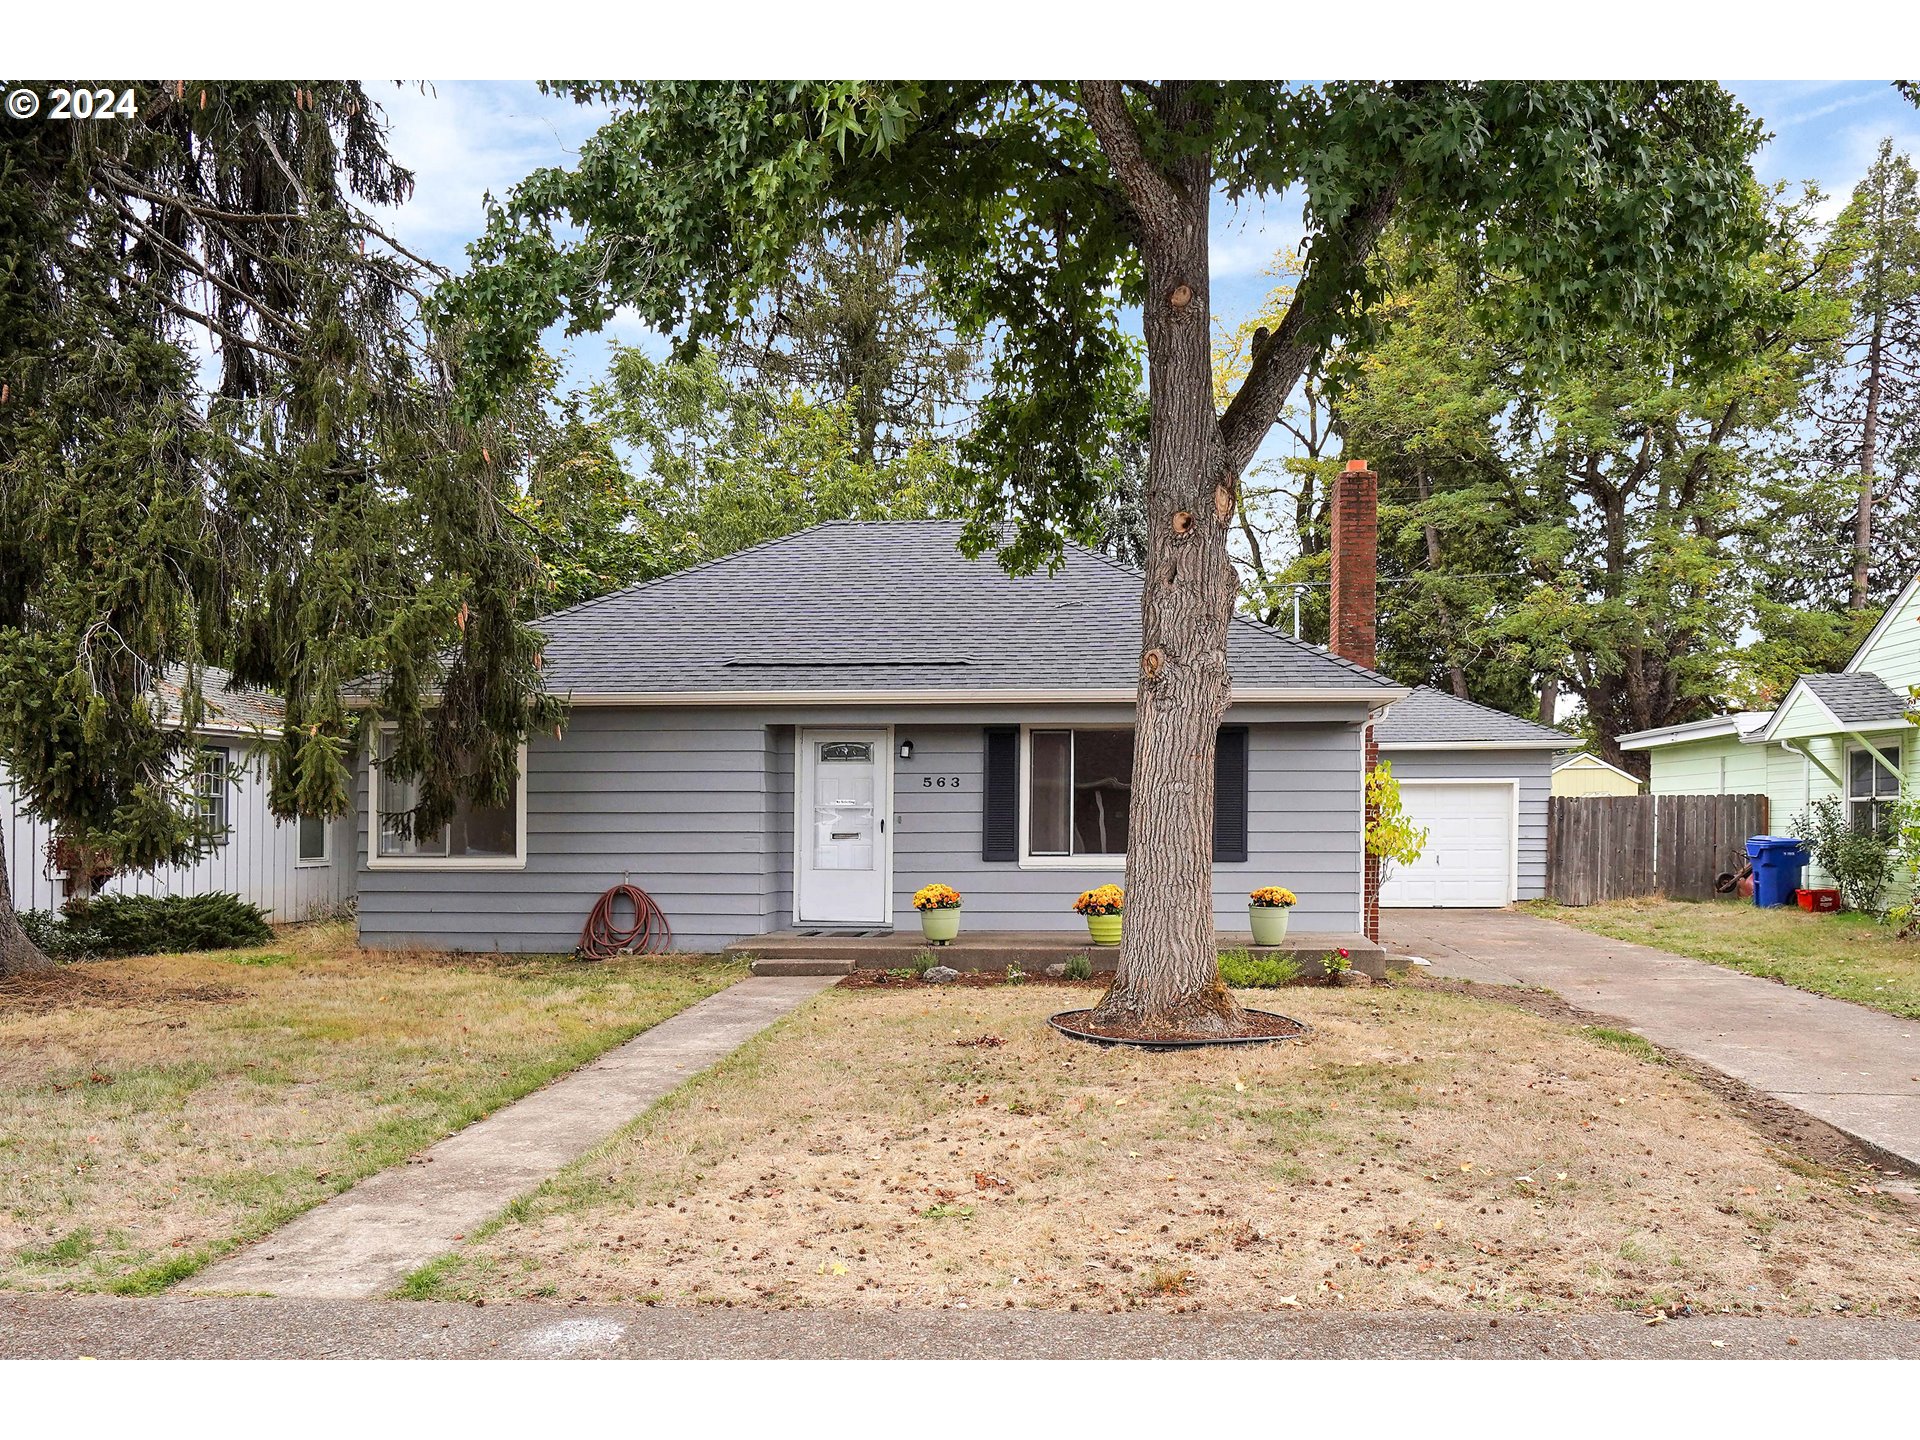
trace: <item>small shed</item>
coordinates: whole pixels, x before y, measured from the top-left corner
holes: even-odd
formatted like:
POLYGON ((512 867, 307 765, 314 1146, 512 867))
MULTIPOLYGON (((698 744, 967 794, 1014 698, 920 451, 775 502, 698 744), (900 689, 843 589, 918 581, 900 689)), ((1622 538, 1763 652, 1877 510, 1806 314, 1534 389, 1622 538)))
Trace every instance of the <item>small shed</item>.
POLYGON ((1551 795, 1564 797, 1605 796, 1630 796, 1642 793, 1642 782, 1632 774, 1587 751, 1567 756, 1555 764, 1551 778, 1551 795))

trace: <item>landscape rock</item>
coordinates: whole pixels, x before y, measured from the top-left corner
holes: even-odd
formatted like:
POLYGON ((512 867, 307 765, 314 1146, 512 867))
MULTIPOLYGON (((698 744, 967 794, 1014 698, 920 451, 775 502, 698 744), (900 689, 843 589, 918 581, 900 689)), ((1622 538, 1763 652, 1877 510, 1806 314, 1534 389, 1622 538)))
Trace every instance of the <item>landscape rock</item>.
POLYGON ((1065 962, 1056 962, 1045 967, 1044 973, 1047 977, 1056 979, 1065 977, 1067 968, 1065 962))
POLYGON ((946 966, 936 966, 925 971, 922 977, 925 982, 935 984, 943 984, 952 982, 959 978, 959 973, 956 969, 946 966))
POLYGON ((1365 987, 1374 984, 1371 976, 1356 970, 1346 970, 1336 974, 1334 978, 1337 985, 1344 987, 1365 987))

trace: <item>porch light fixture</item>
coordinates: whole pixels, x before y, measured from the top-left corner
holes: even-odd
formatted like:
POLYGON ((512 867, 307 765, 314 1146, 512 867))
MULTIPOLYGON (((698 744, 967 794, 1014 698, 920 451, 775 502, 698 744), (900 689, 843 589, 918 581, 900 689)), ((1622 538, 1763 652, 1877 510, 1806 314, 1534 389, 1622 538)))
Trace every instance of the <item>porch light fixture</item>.
POLYGON ((897 752, 900 760, 911 760, 913 753, 913 743, 911 739, 902 739, 899 743, 897 752))

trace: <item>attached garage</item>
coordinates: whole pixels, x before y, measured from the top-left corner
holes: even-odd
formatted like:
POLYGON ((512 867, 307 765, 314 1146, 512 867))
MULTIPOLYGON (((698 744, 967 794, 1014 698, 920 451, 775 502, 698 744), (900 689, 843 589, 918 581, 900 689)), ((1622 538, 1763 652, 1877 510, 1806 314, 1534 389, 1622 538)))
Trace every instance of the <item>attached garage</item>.
POLYGON ((1381 890, 1383 908, 1496 908, 1544 894, 1546 873, 1546 815, 1554 759, 1578 743, 1566 733, 1421 686, 1392 708, 1375 729, 1383 761, 1389 762, 1409 818, 1429 832, 1423 856, 1412 865, 1391 867, 1381 890))

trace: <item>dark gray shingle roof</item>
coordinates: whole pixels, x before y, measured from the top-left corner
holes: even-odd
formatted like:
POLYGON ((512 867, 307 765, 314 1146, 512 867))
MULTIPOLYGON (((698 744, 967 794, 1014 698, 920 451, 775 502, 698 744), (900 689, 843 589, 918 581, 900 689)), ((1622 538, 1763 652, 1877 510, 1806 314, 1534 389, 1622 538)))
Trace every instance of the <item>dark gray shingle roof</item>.
POLYGON ((1509 741, 1528 747, 1541 747, 1555 739, 1571 750, 1579 743, 1572 735, 1475 703, 1461 700, 1432 687, 1416 687, 1407 698, 1394 704, 1385 720, 1375 726, 1376 740, 1383 745, 1490 743, 1509 741))
POLYGON ((1845 725, 1865 725, 1897 722, 1904 718, 1908 702, 1875 674, 1865 671, 1804 675, 1799 680, 1845 725))
MULTIPOLYGON (((278 731, 284 722, 284 704, 278 696, 270 693, 229 688, 232 678, 229 671, 208 665, 202 671, 201 686, 206 713, 203 725, 278 731)), ((170 665, 155 685, 164 715, 178 716, 182 705, 181 695, 186 679, 185 666, 170 665)))
MULTIPOLYGON (((556 613, 539 623, 548 637, 543 671, 556 694, 669 695, 751 691, 952 691, 958 700, 972 692, 1132 689, 1137 679, 1142 578, 1128 566, 1070 544, 1060 571, 1010 578, 991 556, 969 561, 958 552, 959 522, 832 522, 556 613)), ((1388 689, 1391 680, 1250 620, 1237 617, 1230 634, 1229 661, 1236 688, 1388 689)))

